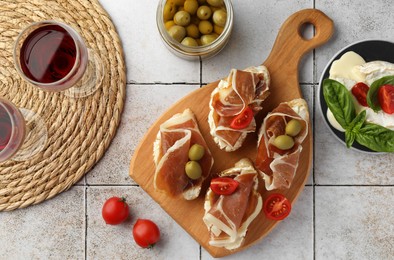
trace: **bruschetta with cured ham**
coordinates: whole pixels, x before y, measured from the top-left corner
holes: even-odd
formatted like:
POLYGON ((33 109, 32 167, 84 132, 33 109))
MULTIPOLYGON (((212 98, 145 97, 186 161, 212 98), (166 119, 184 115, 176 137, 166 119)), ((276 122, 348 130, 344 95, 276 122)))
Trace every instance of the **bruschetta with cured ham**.
POLYGON ((161 125, 153 146, 153 155, 156 168, 154 178, 154 186, 155 190, 165 193, 170 196, 175 197, 182 195, 187 200, 191 200, 197 198, 200 193, 202 183, 209 175, 214 161, 210 151, 199 129, 197 122, 193 113, 190 109, 186 109, 183 113, 176 114, 161 125), (191 179, 185 171, 185 165, 190 162, 189 155, 189 151, 194 145, 198 145, 204 152, 194 164, 198 164, 199 168, 199 176, 191 179))
POLYGON ((256 123, 254 117, 262 108, 262 103, 269 94, 270 77, 266 66, 259 66, 257 67, 252 67, 242 70, 232 69, 228 77, 220 81, 212 93, 209 105, 210 109, 208 120, 210 128, 210 132, 214 140, 220 148, 228 152, 237 150, 242 144, 248 133, 256 131, 256 123))
MULTIPOLYGON (((210 238, 209 245, 217 247, 223 247, 230 250, 236 249, 241 246, 247 233, 248 227, 261 211, 263 202, 260 194, 258 191, 258 173, 249 159, 243 159, 236 163, 234 167, 224 171, 218 175, 223 178, 231 177, 238 185, 232 194, 220 195, 216 193, 212 188, 212 182, 207 192, 204 205, 205 213, 203 220, 207 227, 210 233, 210 238)), ((226 190, 225 186, 220 190, 226 190)))
POLYGON ((305 100, 301 99, 296 99, 291 101, 282 103, 266 116, 260 129, 258 140, 258 150, 255 165, 265 182, 265 186, 267 190, 280 189, 286 189, 290 187, 295 175, 298 166, 300 154, 302 150, 303 142, 308 133, 309 112, 305 100))

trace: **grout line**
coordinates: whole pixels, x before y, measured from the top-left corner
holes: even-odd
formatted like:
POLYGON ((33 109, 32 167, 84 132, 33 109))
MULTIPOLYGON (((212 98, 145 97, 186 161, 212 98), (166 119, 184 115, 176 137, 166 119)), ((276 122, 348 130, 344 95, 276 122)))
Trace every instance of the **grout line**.
POLYGON ((341 187, 390 187, 388 188, 394 187, 394 184, 316 184, 313 186, 318 187, 336 187, 340 188, 341 187))
POLYGON ((137 184, 86 184, 86 187, 139 187, 139 185, 137 184))
MULTIPOLYGON (((315 141, 316 133, 315 129, 316 109, 316 105, 315 101, 316 99, 316 95, 315 86, 317 86, 315 78, 316 74, 316 53, 314 48, 312 51, 312 59, 313 63, 312 74, 312 101, 313 107, 312 111, 313 115, 312 123, 312 127, 314 131, 312 131, 313 138, 312 147, 313 152, 312 153, 312 184, 313 182, 312 189, 312 230, 313 228, 312 235, 312 251, 313 259, 316 260, 316 191, 315 186, 316 188, 315 171, 315 141)), ((313 36, 315 37, 316 33, 316 29, 313 25, 313 36)), ((312 0, 312 5, 315 10, 315 0, 312 0)))
MULTIPOLYGON (((210 83, 205 82, 202 82, 202 64, 201 62, 200 69, 200 78, 199 82, 144 82, 140 83, 136 82, 128 82, 127 85, 197 85, 201 87, 210 83)), ((310 82, 299 82, 299 85, 318 85, 318 83, 310 82)))
POLYGON ((200 73, 199 77, 200 83, 199 81, 200 87, 200 89, 203 85, 202 82, 202 59, 200 55, 199 57, 200 68, 200 72, 199 75, 200 73))
POLYGON ((87 258, 87 242, 88 224, 88 220, 87 203, 87 190, 88 186, 86 185, 84 189, 84 194, 85 210, 84 208, 85 214, 85 229, 84 246, 84 259, 86 260, 87 258))

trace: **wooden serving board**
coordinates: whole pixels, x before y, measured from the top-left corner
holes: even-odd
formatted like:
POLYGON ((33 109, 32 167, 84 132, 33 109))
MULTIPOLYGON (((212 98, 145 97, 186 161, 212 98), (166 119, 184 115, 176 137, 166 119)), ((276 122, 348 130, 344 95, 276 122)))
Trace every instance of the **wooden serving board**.
MULTIPOLYGON (((249 134, 242 147, 238 150, 230 153, 220 150, 211 137, 207 120, 209 109, 208 105, 211 93, 220 81, 216 81, 193 92, 179 101, 166 111, 151 127, 143 138, 136 150, 131 161, 130 170, 130 175, 165 211, 214 257, 222 257, 246 249, 259 241, 273 229, 278 222, 267 219, 262 211, 250 225, 244 244, 240 248, 230 251, 226 249, 209 246, 209 233, 202 220, 204 213, 203 205, 205 193, 209 183, 207 179, 199 197, 192 201, 171 198, 154 190, 153 183, 155 168, 153 160, 153 145, 160 125, 175 114, 182 112, 189 107, 195 114, 201 131, 215 160, 211 173, 217 173, 233 166, 235 162, 246 157, 255 160, 257 147, 257 134, 249 134)), ((263 103, 263 111, 258 114, 257 125, 260 126, 263 119, 267 113, 276 107, 279 103, 302 97, 298 80, 298 67, 300 60, 304 54, 328 41, 333 33, 333 21, 317 9, 304 9, 290 16, 281 27, 271 52, 264 64, 269 70, 271 77, 270 95, 263 103), (314 25, 316 34, 311 40, 304 39, 301 34, 301 28, 306 22, 314 25)), ((266 191, 263 180, 259 179, 259 189, 264 200, 271 192, 279 192, 283 194, 293 203, 303 189, 310 173, 312 158, 312 130, 309 123, 309 134, 304 142, 299 165, 295 178, 290 189, 286 190, 266 191)))

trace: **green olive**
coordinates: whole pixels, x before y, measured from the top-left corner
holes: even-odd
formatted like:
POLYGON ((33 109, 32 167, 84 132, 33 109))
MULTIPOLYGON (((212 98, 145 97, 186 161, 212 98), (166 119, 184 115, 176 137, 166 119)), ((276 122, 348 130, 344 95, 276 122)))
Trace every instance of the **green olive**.
POLYGON ((168 0, 168 2, 172 2, 174 4, 178 6, 183 6, 185 1, 186 0, 168 0))
POLYGON ((198 144, 193 144, 189 150, 188 155, 189 159, 193 161, 197 161, 201 159, 204 156, 205 150, 203 146, 198 144))
POLYGON ((199 38, 200 34, 199 30, 197 26, 198 25, 193 24, 189 24, 186 28, 187 36, 191 37, 196 39, 199 38))
POLYGON ((191 18, 189 13, 185 11, 179 11, 175 14, 174 19, 175 24, 182 26, 186 26, 189 25, 190 21, 191 18))
POLYGON ((224 28, 225 27, 221 27, 215 24, 214 25, 214 32, 219 35, 223 32, 224 28))
POLYGON ((199 163, 195 161, 188 161, 185 166, 185 170, 186 174, 190 179, 195 180, 199 179, 202 175, 202 171, 201 167, 199 163))
POLYGON ((227 14, 225 10, 221 9, 220 9, 216 11, 215 11, 213 15, 213 20, 214 24, 218 25, 219 26, 224 27, 226 23, 227 18, 227 14))
POLYGON ((300 122, 299 121, 295 119, 291 119, 287 124, 285 130, 285 131, 287 135, 295 137, 296 136, 300 133, 302 127, 300 122))
POLYGON ((208 6, 202 5, 204 6, 200 6, 197 10, 197 14, 198 18, 200 18, 202 20, 207 20, 211 17, 212 13, 212 11, 208 6))
POLYGON ((209 5, 216 7, 219 7, 224 5, 224 4, 223 0, 205 0, 207 1, 209 5))
POLYGON ((273 144, 276 147, 282 150, 286 150, 290 149, 294 146, 294 142, 293 138, 287 135, 282 135, 278 136, 274 139, 273 144))
POLYGON ((164 7, 163 14, 164 21, 167 21, 173 19, 174 16, 176 12, 176 8, 175 4, 171 3, 166 3, 164 7))
POLYGON ((186 37, 182 40, 181 44, 186 45, 184 46, 197 47, 198 45, 197 41, 193 38, 191 37, 186 37))
POLYGON ((184 8, 188 13, 192 15, 196 14, 198 7, 199 6, 197 0, 186 0, 184 4, 184 8))
POLYGON ((184 27, 177 25, 173 25, 168 31, 169 35, 176 40, 176 41, 181 42, 186 35, 186 29, 184 27))
POLYGON ((214 34, 209 34, 201 36, 201 44, 203 45, 207 45, 211 43, 217 39, 218 37, 218 35, 214 34))
POLYGON ((172 20, 165 22, 165 27, 167 31, 173 26, 175 25, 174 21, 172 20))
POLYGON ((199 31, 203 34, 208 34, 212 33, 213 29, 213 27, 211 23, 212 22, 206 21, 201 21, 199 24, 199 31))

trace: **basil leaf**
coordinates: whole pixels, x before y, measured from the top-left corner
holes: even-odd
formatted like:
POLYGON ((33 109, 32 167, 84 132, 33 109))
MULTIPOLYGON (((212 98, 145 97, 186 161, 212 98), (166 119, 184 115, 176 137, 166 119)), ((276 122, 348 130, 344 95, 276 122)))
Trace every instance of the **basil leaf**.
POLYGON ((381 86, 388 84, 393 85, 394 85, 394 76, 387 76, 382 78, 381 78, 373 82, 367 94, 367 102, 370 108, 371 108, 376 112, 380 111, 381 109, 378 98, 378 92, 381 86))
POLYGON ((328 79, 323 80, 323 92, 324 98, 329 108, 340 125, 345 129, 350 125, 355 116, 355 109, 352 98, 351 99, 350 92, 339 82, 334 80, 328 79))
POLYGON ((355 117, 345 132, 345 141, 348 148, 350 148, 355 140, 355 138, 365 121, 366 119, 366 112, 364 109, 362 112, 355 117))
POLYGON ((366 146, 372 150, 379 152, 394 152, 394 131, 391 130, 382 126, 370 123, 365 123, 362 127, 358 132, 355 137, 356 141, 362 145, 366 146))

